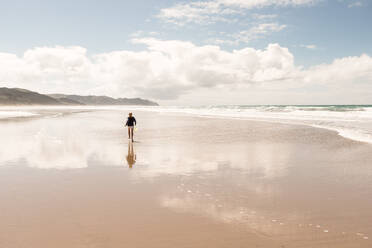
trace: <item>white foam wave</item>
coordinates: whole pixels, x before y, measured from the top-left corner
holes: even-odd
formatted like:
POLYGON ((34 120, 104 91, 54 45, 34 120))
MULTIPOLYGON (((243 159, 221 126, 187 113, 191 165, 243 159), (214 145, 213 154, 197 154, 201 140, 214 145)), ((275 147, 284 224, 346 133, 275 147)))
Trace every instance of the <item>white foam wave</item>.
POLYGON ((340 135, 346 138, 363 142, 372 143, 372 106, 207 106, 205 107, 137 107, 134 109, 149 111, 175 113, 182 113, 205 117, 230 118, 234 118, 252 120, 259 120, 284 123, 289 124, 297 124, 306 125, 318 128, 323 128, 335 131, 340 135))
POLYGON ((0 119, 14 118, 19 117, 29 117, 38 115, 39 114, 29 112, 21 111, 0 111, 0 119))

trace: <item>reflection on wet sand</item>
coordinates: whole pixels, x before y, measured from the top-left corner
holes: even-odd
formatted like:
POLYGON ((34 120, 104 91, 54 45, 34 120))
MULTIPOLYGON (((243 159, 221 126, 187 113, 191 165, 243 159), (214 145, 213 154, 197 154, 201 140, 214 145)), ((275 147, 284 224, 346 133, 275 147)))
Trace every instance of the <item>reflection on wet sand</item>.
POLYGON ((154 113, 135 113, 144 125, 137 134, 142 143, 126 143, 126 132, 121 125, 122 113, 118 111, 98 111, 94 112, 35 119, 24 123, 20 121, 0 123, 0 198, 2 202, 0 214, 0 247, 14 248, 25 247, 120 247, 241 247, 243 243, 248 247, 338 247, 371 247, 372 220, 371 175, 372 147, 343 139, 328 131, 302 127, 245 121, 195 118, 183 116, 164 116, 160 118, 154 113), (50 242, 60 246, 46 245, 46 239, 36 230, 49 230, 50 242), (153 239, 145 240, 139 235, 145 229, 153 239), (276 245, 258 245, 273 240, 276 245), (135 170, 123 169, 123 164, 131 168, 137 166, 135 170), (24 242, 28 246, 23 246, 16 242, 24 242), (204 223, 206 228, 197 230, 204 223), (245 235, 237 234, 237 228, 245 235), (258 233, 257 237, 246 233, 258 233), (55 225, 49 220, 58 220, 55 225))
POLYGON ((126 158, 129 168, 132 168, 133 166, 136 162, 136 154, 134 148, 133 142, 129 141, 128 142, 128 150, 126 158))

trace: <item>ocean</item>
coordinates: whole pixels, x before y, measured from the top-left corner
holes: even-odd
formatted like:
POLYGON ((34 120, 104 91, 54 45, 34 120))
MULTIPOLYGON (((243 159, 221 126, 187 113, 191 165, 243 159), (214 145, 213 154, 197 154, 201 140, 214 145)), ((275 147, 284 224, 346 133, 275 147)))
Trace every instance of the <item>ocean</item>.
POLYGON ((343 137, 358 141, 372 143, 372 105, 212 105, 208 106, 191 107, 181 106, 170 106, 148 107, 137 107, 134 109, 142 110, 162 112, 184 113, 198 116, 207 117, 230 118, 252 120, 258 120, 281 123, 306 125, 319 128, 323 128, 335 131, 343 137))

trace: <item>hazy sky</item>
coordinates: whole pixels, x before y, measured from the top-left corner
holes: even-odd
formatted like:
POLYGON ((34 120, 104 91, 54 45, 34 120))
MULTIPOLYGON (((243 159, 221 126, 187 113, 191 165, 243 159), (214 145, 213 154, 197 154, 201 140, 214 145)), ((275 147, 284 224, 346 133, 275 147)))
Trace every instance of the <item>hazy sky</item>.
POLYGON ((20 87, 45 93, 103 94, 118 97, 141 97, 153 99, 163 104, 353 104, 372 103, 372 0, 223 0, 189 1, 154 0, 120 1, 76 0, 52 1, 18 0, 0 1, 0 86, 20 87))

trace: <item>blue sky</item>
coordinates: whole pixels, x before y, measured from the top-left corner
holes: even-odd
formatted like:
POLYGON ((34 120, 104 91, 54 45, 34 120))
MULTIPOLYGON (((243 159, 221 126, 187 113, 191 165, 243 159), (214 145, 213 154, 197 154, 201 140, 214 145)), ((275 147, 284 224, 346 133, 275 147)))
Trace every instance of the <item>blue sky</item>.
POLYGON ((17 0, 13 1, 1 1, 0 27, 5 38, 0 42, 0 51, 21 54, 31 47, 39 46, 70 45, 77 45, 85 47, 92 53, 124 49, 138 49, 129 42, 132 34, 139 31, 149 32, 158 32, 156 38, 165 39, 188 40, 200 45, 207 44, 209 39, 224 38, 216 32, 223 32, 232 33, 247 29, 257 21, 250 16, 256 14, 277 15, 274 21, 287 26, 284 30, 250 42, 236 45, 224 45, 224 49, 235 49, 247 46, 264 49, 269 43, 278 43, 289 48, 296 57, 296 63, 308 65, 324 62, 329 62, 338 57, 357 55, 364 53, 372 54, 372 34, 371 30, 372 20, 372 1, 324 1, 308 6, 300 6, 284 8, 275 7, 247 10, 245 15, 233 15, 228 17, 238 19, 237 23, 228 23, 220 22, 208 25, 204 24, 191 24, 180 27, 162 22, 156 16, 162 8, 166 8, 178 3, 177 1, 154 0, 124 1, 75 1, 71 0, 55 1, 17 0), (300 45, 315 45, 318 49, 307 49, 300 45), (362 6, 348 7, 353 3, 360 2, 362 6))
MULTIPOLYGON (((196 49, 207 46, 218 46, 221 53, 250 48, 263 52, 270 44, 278 44, 280 48, 287 49, 293 58, 293 65, 299 74, 310 68, 325 64, 331 65, 335 59, 372 54, 372 32, 370 31, 372 23, 372 1, 366 0, 222 0, 196 1, 145 0, 131 1, 74 1, 70 0, 56 1, 15 0, 13 1, 0 1, 0 28, 1 32, 0 53, 16 55, 19 60, 24 59, 24 52, 38 48, 52 48, 58 46, 66 48, 74 46, 86 49, 85 55, 91 64, 97 64, 93 57, 115 51, 124 51, 137 53, 153 51, 168 53, 158 49, 157 43, 170 41, 191 42, 196 49)), ((175 103, 180 97, 198 91, 201 95, 212 83, 189 79, 194 77, 186 75, 184 81, 178 83, 179 90, 162 82, 162 78, 168 78, 163 69, 161 74, 149 72, 157 76, 139 87, 111 85, 104 87, 100 81, 92 85, 69 76, 69 80, 81 84, 75 88, 69 85, 66 92, 91 93, 101 92, 112 95, 120 89, 132 95, 138 95, 166 101, 172 99, 171 103, 175 103), (142 94, 140 90, 144 90, 148 84, 160 90, 158 95, 142 94), (176 97, 162 97, 161 91, 167 92, 167 87, 174 91, 176 97)), ((54 76, 43 79, 44 84, 35 87, 47 92, 64 89, 54 76), (53 82, 48 86, 48 80, 53 82)), ((265 81, 266 79, 248 78, 245 86, 242 77, 240 85, 260 91, 278 91, 272 87, 259 89, 255 86, 265 81)), ((27 82, 20 81, 20 73, 24 79, 24 70, 13 77, 0 79, 4 84, 13 86, 27 86, 27 82)), ((316 88, 320 86, 305 85, 294 86, 286 84, 287 92, 316 88)), ((212 87, 216 92, 228 84, 217 84, 212 87)), ((243 71, 238 75, 223 74, 228 78, 238 78, 245 73, 243 71)), ((126 79, 116 78, 117 84, 127 84, 126 79)), ((363 76, 364 82, 369 83, 369 78, 358 74, 354 81, 363 76)), ((325 82, 320 88, 329 89, 329 85, 325 82)), ((149 61, 143 63, 157 63, 152 56, 149 61)), ((283 81, 282 78, 269 78, 273 80, 283 81)), ((229 92, 234 89, 235 87, 229 87, 229 92)), ((20 60, 14 63, 26 63, 20 60)), ((35 77, 27 75, 26 79, 35 77)), ((230 102, 226 98, 223 103, 230 102)), ((284 60, 278 57, 278 61, 284 60)))

